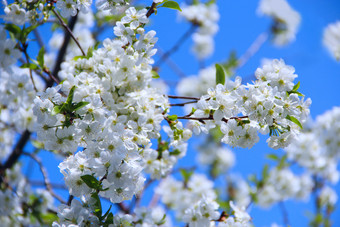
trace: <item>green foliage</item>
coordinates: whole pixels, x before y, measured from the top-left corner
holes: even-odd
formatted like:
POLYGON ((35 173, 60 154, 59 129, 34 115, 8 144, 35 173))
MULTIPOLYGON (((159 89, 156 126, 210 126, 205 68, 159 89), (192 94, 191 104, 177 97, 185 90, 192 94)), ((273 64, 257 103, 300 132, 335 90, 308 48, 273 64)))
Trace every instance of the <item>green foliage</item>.
POLYGON ((82 102, 77 103, 73 103, 73 99, 74 93, 76 86, 73 86, 70 91, 66 101, 65 103, 57 105, 55 105, 52 111, 52 115, 61 114, 65 115, 65 120, 63 123, 63 127, 67 127, 71 126, 73 121, 76 118, 80 118, 81 120, 81 115, 74 113, 78 110, 89 104, 89 102, 82 101, 82 102))
POLYGON ((222 66, 218 64, 215 64, 216 72, 216 84, 220 84, 224 85, 225 83, 225 72, 222 66))
POLYGON ((155 71, 153 70, 151 72, 152 74, 152 78, 155 79, 156 79, 160 78, 159 74, 155 71))
POLYGON ((45 52, 44 47, 40 47, 42 48, 40 49, 37 57, 37 61, 39 65, 41 68, 42 70, 44 67, 44 54, 45 52))
POLYGON ((291 121, 297 125, 302 129, 303 129, 303 127, 301 123, 300 124, 299 120, 292 116, 288 115, 286 117, 287 120, 291 121))
POLYGON ((299 92, 298 91, 298 90, 300 86, 300 82, 296 83, 298 84, 295 84, 292 90, 287 92, 288 96, 290 94, 294 94, 294 93, 298 95, 299 96, 305 96, 299 92))
POLYGON ((185 185, 189 180, 191 176, 192 176, 194 172, 192 170, 188 170, 183 168, 184 169, 180 169, 180 172, 183 178, 185 185))
POLYGON ((20 68, 27 68, 33 70, 39 69, 39 66, 33 63, 26 63, 22 65, 21 64, 20 68))
POLYGON ((162 5, 157 8, 165 7, 163 8, 168 8, 176 10, 182 11, 178 3, 174 1, 166 1, 162 4, 164 5, 162 5))
POLYGON ((85 175, 81 176, 81 178, 87 186, 93 189, 100 190, 102 188, 101 184, 94 176, 90 175, 85 175))
POLYGON ((13 24, 5 24, 5 29, 10 32, 11 36, 13 37, 21 43, 25 43, 29 34, 40 25, 36 24, 38 25, 33 25, 29 27, 26 28, 25 25, 22 29, 18 26, 13 24))
POLYGON ((171 115, 167 117, 168 119, 168 120, 172 121, 176 121, 178 117, 176 116, 178 115, 171 115))
POLYGON ((92 206, 95 215, 100 219, 102 215, 102 208, 100 199, 97 193, 92 193, 91 196, 91 198, 93 198, 95 202, 93 203, 92 204, 93 208, 92 206))

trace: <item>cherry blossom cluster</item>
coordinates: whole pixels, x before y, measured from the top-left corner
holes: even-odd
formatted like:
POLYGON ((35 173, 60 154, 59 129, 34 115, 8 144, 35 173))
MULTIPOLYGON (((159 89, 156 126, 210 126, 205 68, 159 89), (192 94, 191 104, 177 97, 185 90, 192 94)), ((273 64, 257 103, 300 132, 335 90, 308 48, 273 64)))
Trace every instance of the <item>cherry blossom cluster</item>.
POLYGON ((36 129, 39 140, 43 142, 45 150, 59 150, 65 154, 73 154, 59 165, 71 194, 75 196, 88 195, 94 192, 81 177, 89 174, 100 180, 103 190, 99 194, 115 203, 130 199, 137 192, 142 189, 144 178, 141 172, 145 165, 149 166, 148 171, 161 173, 156 175, 163 175, 163 165, 150 162, 156 153, 156 159, 167 158, 166 152, 162 151, 162 157, 158 157, 159 152, 150 148, 151 144, 150 138, 159 138, 161 128, 160 123, 164 118, 168 105, 167 98, 150 86, 152 57, 156 51, 153 47, 157 40, 154 31, 145 32, 142 25, 148 21, 145 10, 138 11, 134 8, 128 8, 126 14, 113 30, 118 39, 104 41, 103 46, 86 57, 64 62, 62 66, 62 71, 58 74, 64 79, 63 83, 40 94, 35 100, 34 112, 39 120, 36 129), (79 146, 83 149, 76 153, 79 146))
POLYGON ((221 174, 227 172, 230 168, 234 166, 235 162, 235 156, 233 152, 228 148, 220 146, 215 142, 211 140, 207 139, 204 144, 199 147, 198 150, 198 154, 197 158, 199 163, 202 165, 213 166, 213 170, 215 174, 221 174))
MULTIPOLYGON (((4 69, 0 69, 0 119, 0 124, 1 136, 3 142, 1 145, 0 157, 3 158, 7 156, 11 150, 14 142, 15 142, 14 137, 16 132, 22 132, 27 129, 33 131, 36 122, 36 118, 33 114, 33 101, 36 95, 36 92, 33 88, 33 84, 27 69, 21 69, 16 66, 12 66, 5 71, 4 69)), ((34 77, 35 81, 35 85, 39 90, 43 90, 43 84, 40 78, 34 77)))
POLYGON ((265 177, 263 186, 258 188, 256 193, 257 197, 257 205, 264 207, 268 207, 275 203, 289 199, 302 199, 307 200, 314 186, 313 180, 309 174, 304 174, 300 176, 296 176, 289 168, 281 168, 277 167, 270 170, 267 177, 265 177))
POLYGON ((216 194, 213 189, 213 183, 203 175, 197 174, 193 174, 187 182, 178 181, 171 177, 164 179, 155 191, 161 196, 162 202, 174 210, 177 218, 189 224, 189 226, 216 226, 234 226, 238 225, 247 227, 251 219, 249 215, 245 212, 244 208, 240 208, 236 206, 231 202, 230 205, 234 212, 234 217, 230 216, 227 218, 220 218, 220 215, 218 211, 219 206, 216 202, 216 194))
POLYGON ((0 190, 0 201, 1 205, 0 210, 0 219, 1 225, 6 226, 20 226, 24 225, 28 226, 32 226, 37 224, 39 216, 38 215, 45 214, 48 209, 53 209, 54 205, 54 200, 51 194, 47 191, 42 189, 38 189, 34 190, 29 186, 29 183, 25 177, 21 173, 21 168, 23 167, 18 164, 11 169, 6 170, 7 182, 5 182, 9 185, 8 189, 0 190), (31 216, 31 212, 35 212, 37 216, 33 217, 31 216))
POLYGON ((237 77, 235 81, 227 80, 225 85, 219 84, 214 88, 208 89, 208 94, 201 97, 197 104, 197 110, 193 113, 189 119, 198 119, 202 120, 191 123, 197 129, 193 132, 207 132, 216 125, 220 125, 221 131, 225 135, 221 141, 234 147, 251 147, 259 141, 258 132, 271 135, 267 141, 270 147, 276 149, 286 147, 295 137, 299 130, 299 126, 302 127, 300 122, 304 122, 309 114, 310 99, 305 100, 298 97, 302 94, 297 91, 299 84, 294 85, 293 81, 297 76, 293 67, 285 65, 284 60, 273 60, 270 64, 264 65, 263 68, 258 68, 255 73, 257 79, 253 84, 241 85, 241 77, 237 77))
POLYGON ((130 0, 109 0, 111 1, 105 0, 96 0, 96 7, 100 10, 109 12, 113 14, 117 14, 120 13, 126 9, 129 5, 130 0))
POLYGON ((4 70, 8 69, 10 66, 17 62, 17 60, 21 57, 21 53, 16 47, 16 43, 12 39, 8 39, 4 28, 3 26, 0 26, 0 67, 4 70))
POLYGON ((83 13, 87 13, 92 4, 92 0, 84 0, 80 1, 72 0, 58 0, 56 3, 56 7, 58 8, 61 15, 66 18, 70 16, 75 16, 79 11, 83 13))
POLYGON ((171 177, 169 177, 162 181, 158 188, 156 190, 157 193, 161 195, 161 199, 163 203, 170 207, 176 212, 176 217, 190 224, 190 226, 194 226, 198 223, 205 223, 201 225, 209 226, 210 221, 214 220, 219 218, 219 214, 218 210, 219 206, 216 202, 216 194, 213 189, 213 182, 209 181, 204 175, 195 174, 190 177, 186 187, 182 181, 178 181, 171 177))
POLYGON ((333 57, 335 57, 336 60, 340 60, 340 21, 339 21, 332 23, 327 26, 324 31, 323 38, 323 43, 327 48, 333 57))
POLYGON ((31 23, 32 24, 36 24, 39 22, 46 21, 49 17, 49 10, 50 12, 52 6, 51 3, 46 3, 49 2, 44 0, 34 1, 25 0, 23 1, 14 1, 14 3, 8 4, 6 0, 2 2, 6 5, 4 10, 5 14, 4 19, 7 21, 17 25, 23 25, 27 22, 31 23))
POLYGON ((268 16, 273 18, 274 22, 272 29, 273 35, 274 33, 273 41, 276 45, 281 46, 289 43, 295 40, 295 38, 301 19, 299 13, 293 9, 291 7, 286 0, 261 0, 258 9, 259 14, 268 16))
POLYGON ((299 135, 295 141, 286 148, 288 158, 296 162, 301 166, 305 168, 313 174, 319 175, 323 178, 333 183, 338 183, 340 175, 337 169, 337 164, 340 156, 339 149, 340 141, 339 137, 340 127, 339 123, 340 115, 340 107, 336 107, 317 117, 316 122, 311 126, 310 130, 307 130, 299 135))
POLYGON ((195 55, 200 59, 204 59, 208 57, 213 53, 214 49, 214 42, 213 37, 217 32, 219 28, 217 23, 220 16, 218 12, 217 4, 211 2, 206 4, 202 3, 199 3, 191 5, 183 5, 180 14, 183 17, 194 25, 199 26, 198 30, 194 33, 192 37, 194 42, 194 45, 192 49, 195 55))

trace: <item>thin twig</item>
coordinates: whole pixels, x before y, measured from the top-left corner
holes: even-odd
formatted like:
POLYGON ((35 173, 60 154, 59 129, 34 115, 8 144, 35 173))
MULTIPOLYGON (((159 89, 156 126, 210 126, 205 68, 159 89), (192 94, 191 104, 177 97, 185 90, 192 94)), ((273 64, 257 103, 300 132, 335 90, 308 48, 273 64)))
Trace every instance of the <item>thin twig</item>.
POLYGON ((85 52, 84 51, 80 45, 80 44, 74 35, 71 29, 65 24, 63 20, 57 12, 53 9, 52 10, 53 12, 57 17, 60 23, 67 31, 70 35, 81 51, 84 57, 85 56, 86 56, 85 52))
POLYGON ((43 41, 38 30, 38 28, 37 28, 33 30, 33 33, 37 40, 39 47, 41 48, 45 46, 43 41))
POLYGON ((289 222, 288 213, 286 208, 283 202, 280 202, 279 205, 282 213, 284 225, 287 227, 291 226, 290 225, 289 222))
POLYGON ((170 104, 170 106, 184 106, 188 104, 198 103, 196 102, 199 100, 193 100, 195 101, 191 101, 183 103, 170 104))
MULTIPOLYGON (((47 86, 52 86, 55 80, 56 81, 60 81, 59 77, 58 76, 58 72, 59 72, 61 68, 61 64, 63 61, 66 54, 66 51, 71 39, 71 34, 65 30, 64 36, 64 40, 62 45, 60 49, 59 50, 58 55, 56 59, 56 63, 52 72, 53 77, 47 84, 47 86)), ((71 31, 73 30, 77 21, 77 17, 79 15, 77 15, 73 17, 71 17, 67 26, 71 31)))
POLYGON ((196 30, 197 26, 196 24, 191 24, 190 28, 182 35, 172 48, 171 48, 166 52, 164 54, 154 65, 154 67, 160 67, 164 62, 171 54, 175 53, 187 38, 189 38, 192 33, 196 30))
POLYGON ((67 200, 67 205, 70 206, 72 201, 74 198, 74 196, 73 195, 69 195, 68 202, 67 200))
POLYGON ((156 3, 154 1, 151 6, 147 12, 146 15, 146 17, 150 17, 155 11, 156 7, 156 3))
MULTIPOLYGON (((65 184, 53 183, 50 182, 51 187, 54 189, 63 189, 68 190, 68 189, 65 184)), ((30 182, 29 180, 30 185, 35 186, 44 186, 45 184, 45 182, 41 181, 30 180, 30 182)))
POLYGON ((260 34, 251 45, 243 55, 239 58, 237 68, 240 68, 245 65, 248 60, 257 53, 263 44, 264 44, 268 37, 268 33, 266 32, 264 32, 260 34))
POLYGON ((40 158, 35 155, 31 153, 25 152, 23 152, 23 154, 29 157, 35 161, 39 166, 41 172, 43 176, 44 182, 46 188, 50 193, 50 194, 62 203, 65 204, 66 202, 58 195, 54 192, 49 180, 47 171, 43 165, 42 160, 41 162, 40 158))
POLYGON ((201 99, 196 97, 182 96, 168 95, 167 96, 168 98, 175 99, 184 99, 195 100, 199 100, 201 99))
MULTIPOLYGON (((22 50, 24 54, 26 59, 26 63, 28 64, 30 63, 29 58, 27 51, 28 44, 26 43, 22 43, 23 47, 22 50)), ((37 87, 36 89, 35 83, 33 77, 32 70, 33 69, 29 68, 29 72, 31 81, 32 81, 33 87, 36 92, 38 92, 37 87)))
MULTIPOLYGON (((182 116, 178 116, 177 119, 192 120, 196 120, 201 122, 204 123, 203 121, 206 120, 214 120, 213 116, 212 115, 208 117, 194 117, 182 116)), ((248 116, 242 116, 238 117, 232 117, 228 119, 224 118, 220 119, 226 123, 229 121, 227 120, 236 119, 241 119, 248 118, 248 116)))

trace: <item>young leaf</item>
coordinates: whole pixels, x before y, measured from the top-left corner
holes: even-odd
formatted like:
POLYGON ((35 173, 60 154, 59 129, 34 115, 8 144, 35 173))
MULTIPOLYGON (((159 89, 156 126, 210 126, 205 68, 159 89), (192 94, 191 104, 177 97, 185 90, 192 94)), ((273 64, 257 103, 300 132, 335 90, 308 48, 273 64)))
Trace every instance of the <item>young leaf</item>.
POLYGON ((39 68, 38 66, 32 63, 26 63, 22 65, 21 64, 20 68, 28 68, 32 70, 35 70, 39 68))
POLYGON ((177 119, 177 115, 171 115, 167 117, 168 119, 168 120, 172 121, 176 121, 177 119))
POLYGON ((103 226, 105 227, 109 227, 108 226, 113 224, 113 214, 111 213, 109 213, 105 221, 103 226))
POLYGON ((107 211, 101 218, 101 220, 104 220, 108 215, 112 207, 112 205, 110 205, 109 209, 107 211))
POLYGON ((81 178, 85 183, 88 187, 95 189, 100 189, 101 187, 100 183, 94 176, 90 175, 84 175, 82 176, 81 177, 81 178))
POLYGON ((44 45, 39 51, 37 58, 37 60, 39 64, 39 65, 43 70, 44 66, 44 52, 45 54, 44 45))
POLYGON ((54 106, 54 107, 51 114, 52 116, 56 115, 60 113, 62 109, 62 105, 58 105, 54 106))
POLYGON ((93 55, 93 48, 91 47, 89 47, 87 52, 86 59, 88 59, 92 57, 93 55))
POLYGON ((76 86, 75 85, 73 86, 72 87, 67 98, 67 100, 65 104, 69 105, 70 106, 71 106, 73 99, 73 97, 76 86))
POLYGON ((180 150, 176 149, 174 151, 170 152, 170 155, 175 155, 176 156, 180 154, 181 154, 180 150))
POLYGON ((216 84, 220 84, 224 85, 225 83, 225 72, 222 66, 218 64, 215 64, 216 72, 216 84))
POLYGON ((280 159, 276 154, 269 154, 265 156, 267 157, 267 158, 272 160, 277 161, 280 159))
POLYGON ((157 79, 161 77, 159 75, 156 71, 152 70, 151 73, 152 71, 152 77, 153 79, 157 79))
POLYGON ((83 101, 78 103, 74 106, 73 111, 78 111, 76 110, 80 109, 85 106, 89 104, 91 102, 87 102, 83 101))
POLYGON ((193 171, 191 171, 184 169, 180 169, 180 172, 184 180, 184 182, 188 182, 193 173, 193 171))
POLYGON ((296 84, 295 84, 292 90, 295 91, 297 91, 300 86, 300 81, 296 84))
POLYGON ((177 10, 182 11, 178 3, 174 1, 169 1, 165 2, 162 6, 159 7, 163 7, 177 10))
POLYGON ((100 199, 97 193, 94 193, 90 196, 96 201, 93 204, 94 214, 99 218, 101 218, 102 214, 102 210, 101 203, 100 199))
POLYGON ((299 121, 299 120, 292 116, 288 115, 287 114, 286 119, 291 121, 296 124, 302 129, 303 129, 302 125, 299 121))

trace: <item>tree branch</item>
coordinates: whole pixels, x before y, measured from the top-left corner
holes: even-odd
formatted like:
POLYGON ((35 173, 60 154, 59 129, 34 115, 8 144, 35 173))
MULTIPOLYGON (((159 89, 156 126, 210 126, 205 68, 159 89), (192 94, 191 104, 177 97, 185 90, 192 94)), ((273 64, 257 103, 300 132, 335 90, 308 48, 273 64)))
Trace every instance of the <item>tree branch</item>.
POLYGON ((179 96, 171 95, 167 95, 168 98, 175 99, 185 99, 196 100, 200 100, 200 98, 187 96, 179 96))
MULTIPOLYGON (((65 24, 63 20, 57 12, 53 9, 52 10, 53 12, 57 17, 60 23, 70 35, 81 51, 83 55, 83 56, 87 56, 86 55, 84 51, 80 45, 80 44, 72 32, 73 29, 72 29, 65 24)), ((77 16, 76 14, 75 18, 77 16)))
POLYGON ((39 166, 41 172, 43 176, 44 182, 46 188, 50 193, 50 194, 62 203, 65 204, 66 202, 58 195, 54 192, 49 180, 47 171, 44 167, 41 160, 35 155, 31 153, 23 152, 23 154, 29 157, 36 162, 39 166))

